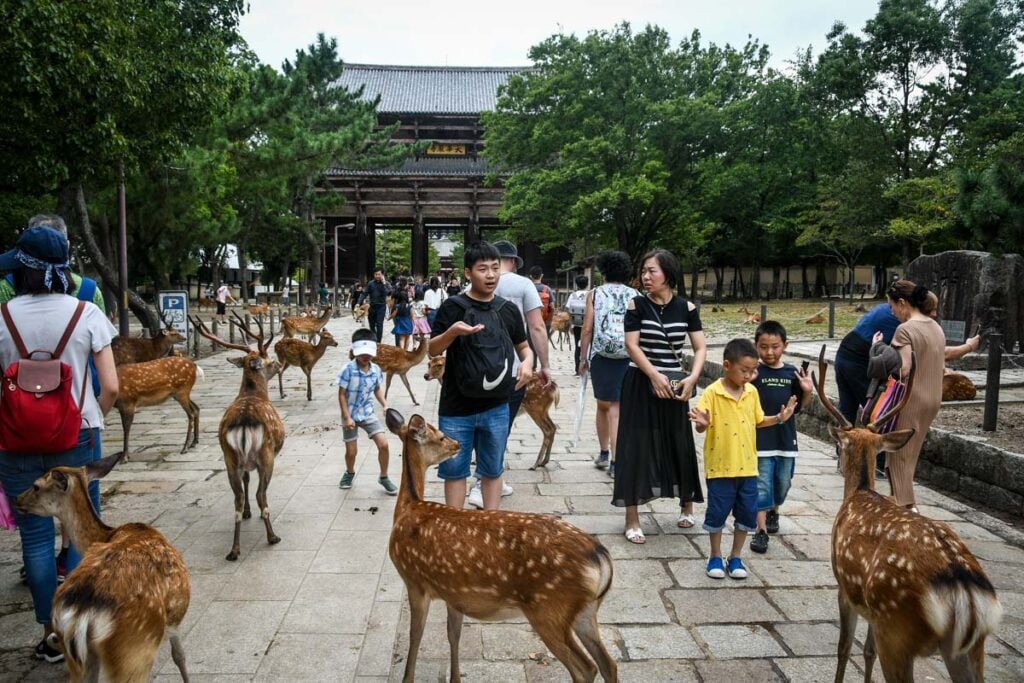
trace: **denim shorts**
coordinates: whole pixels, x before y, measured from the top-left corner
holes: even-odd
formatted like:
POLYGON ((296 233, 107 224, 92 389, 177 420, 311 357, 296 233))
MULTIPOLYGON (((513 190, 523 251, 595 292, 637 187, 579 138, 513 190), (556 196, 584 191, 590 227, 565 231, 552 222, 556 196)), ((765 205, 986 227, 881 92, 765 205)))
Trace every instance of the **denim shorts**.
POLYGON ((734 518, 734 528, 739 531, 756 531, 756 519, 758 495, 758 477, 750 477, 735 477, 713 478, 707 480, 707 507, 703 529, 712 533, 721 531, 725 526, 730 511, 734 518))
POLYGON ((795 467, 796 458, 784 456, 758 457, 758 498, 757 507, 758 511, 766 511, 781 505, 785 502, 790 486, 795 467))
POLYGON ((355 442, 358 438, 358 430, 362 429, 367 435, 371 439, 378 434, 386 432, 384 428, 377 417, 374 415, 365 420, 356 421, 356 427, 351 429, 343 428, 343 439, 345 443, 355 442))
POLYGON ((494 479, 502 476, 504 469, 504 453, 509 430, 509 407, 506 403, 484 412, 466 416, 438 416, 438 428, 448 436, 459 442, 460 450, 456 457, 441 463, 439 467, 439 477, 444 480, 460 480, 467 479, 471 473, 470 465, 474 449, 476 454, 476 477, 481 478, 494 479))

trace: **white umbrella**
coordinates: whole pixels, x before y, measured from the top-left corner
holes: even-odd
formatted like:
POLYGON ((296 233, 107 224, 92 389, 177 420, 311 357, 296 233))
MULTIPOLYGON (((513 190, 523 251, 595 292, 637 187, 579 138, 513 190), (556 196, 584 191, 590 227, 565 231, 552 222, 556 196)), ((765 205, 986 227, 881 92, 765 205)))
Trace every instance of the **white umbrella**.
POLYGON ((586 392, 589 376, 589 368, 581 377, 580 388, 577 400, 574 427, 574 433, 571 445, 574 449, 577 445, 580 432, 583 414, 586 398, 586 392))

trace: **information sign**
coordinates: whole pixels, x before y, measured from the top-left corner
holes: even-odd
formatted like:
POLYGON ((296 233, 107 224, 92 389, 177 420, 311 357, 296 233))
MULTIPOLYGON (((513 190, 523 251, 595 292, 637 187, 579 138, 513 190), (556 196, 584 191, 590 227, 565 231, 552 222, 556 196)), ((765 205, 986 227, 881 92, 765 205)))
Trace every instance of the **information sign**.
POLYGON ((187 292, 181 291, 159 292, 158 303, 159 309, 166 321, 187 339, 189 335, 189 327, 187 319, 189 302, 187 292))
POLYGON ((955 320, 941 320, 940 325, 944 331, 945 337, 947 342, 951 342, 962 343, 966 341, 966 322, 955 320))

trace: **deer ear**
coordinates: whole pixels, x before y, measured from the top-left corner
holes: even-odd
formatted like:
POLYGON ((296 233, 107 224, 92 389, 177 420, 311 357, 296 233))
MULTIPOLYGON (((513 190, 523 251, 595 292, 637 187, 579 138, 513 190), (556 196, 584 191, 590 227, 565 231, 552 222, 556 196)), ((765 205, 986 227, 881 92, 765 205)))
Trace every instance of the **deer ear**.
POLYGON ((69 481, 66 473, 56 469, 51 471, 51 481, 62 491, 67 491, 69 481))
POLYGON ((417 414, 412 416, 409 421, 408 431, 416 438, 420 438, 426 430, 426 422, 423 417, 417 414))
POLYGON ((122 458, 125 451, 121 451, 86 465, 86 473, 88 481, 100 479, 107 475, 122 458))
POLYGON ((897 430, 881 436, 880 440, 882 444, 880 450, 888 452, 893 452, 898 450, 904 446, 915 434, 916 429, 907 429, 903 430, 897 430))
POLYGON ((841 433, 837 426, 830 422, 827 426, 828 431, 831 436, 838 442, 840 439, 840 435, 841 433))
POLYGON ((386 412, 386 425, 391 432, 397 435, 401 435, 402 429, 404 426, 404 418, 400 412, 394 409, 389 408, 386 412))
POLYGON ((232 357, 225 359, 230 363, 238 368, 242 368, 244 363, 245 357, 232 357))

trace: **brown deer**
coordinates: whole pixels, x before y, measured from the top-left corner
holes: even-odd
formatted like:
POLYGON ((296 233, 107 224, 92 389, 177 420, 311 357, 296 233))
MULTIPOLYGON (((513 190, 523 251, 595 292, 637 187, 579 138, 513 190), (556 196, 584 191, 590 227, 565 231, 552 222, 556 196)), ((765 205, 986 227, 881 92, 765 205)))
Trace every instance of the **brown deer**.
POLYGON ((124 460, 129 460, 129 436, 135 413, 140 408, 158 405, 173 397, 186 413, 188 420, 187 431, 182 453, 198 444, 200 407, 191 398, 191 392, 197 379, 201 380, 204 375, 202 369, 191 359, 178 356, 170 356, 151 361, 130 364, 118 367, 119 392, 114 405, 120 414, 123 430, 123 442, 124 460))
POLYGON ((571 338, 571 332, 572 324, 571 315, 568 311, 562 310, 558 310, 552 316, 551 323, 549 329, 549 340, 553 347, 555 342, 551 340, 551 334, 557 333, 557 340, 559 352, 563 349, 563 341, 569 342, 571 338))
POLYGON ((829 308, 825 307, 812 316, 804 320, 805 324, 824 324, 827 320, 826 313, 829 308))
POLYGON ((393 376, 398 375, 405 386, 414 404, 419 405, 413 393, 407 377, 407 372, 421 362, 426 357, 428 342, 423 335, 417 335, 417 347, 411 352, 407 351, 396 346, 385 344, 377 344, 377 352, 374 361, 386 375, 385 398, 388 394, 393 376))
POLYGON ((248 312, 253 316, 260 316, 269 315, 270 312, 268 304, 264 303, 265 304, 253 305, 248 306, 248 312))
POLYGON ((282 333, 286 337, 290 338, 300 334, 305 335, 308 341, 312 342, 329 320, 331 316, 332 308, 328 305, 319 316, 313 315, 305 315, 291 316, 283 318, 281 322, 282 333))
POLYGON ((353 318, 355 322, 359 323, 363 323, 365 320, 369 310, 369 303, 364 303, 353 308, 353 318))
POLYGON ((977 394, 977 388, 972 381, 962 374, 956 372, 946 368, 944 372, 943 380, 942 397, 942 402, 953 401, 963 401, 975 399, 977 394))
POLYGON ((208 309, 212 309, 216 306, 214 300, 207 297, 199 297, 197 301, 197 306, 199 311, 201 311, 205 308, 208 309))
MULTIPOLYGON (((536 461, 530 469, 534 471, 537 467, 546 466, 549 462, 555 434, 558 428, 550 416, 551 405, 558 406, 560 398, 560 394, 557 384, 552 382, 544 388, 537 376, 533 376, 526 386, 526 391, 520 409, 528 414, 541 431, 543 435, 542 445, 536 461)), ((440 381, 443 377, 445 369, 445 356, 430 357, 427 372, 423 377, 427 381, 434 379, 440 381)))
POLYGON ((150 338, 117 336, 113 338, 111 345, 116 366, 149 361, 168 355, 174 344, 187 342, 186 338, 174 328, 169 325, 154 337, 150 338))
POLYGON ((50 646, 62 650, 72 682, 105 680, 120 682, 147 681, 165 633, 170 641, 172 657, 184 681, 188 681, 185 656, 178 630, 190 604, 190 574, 178 551, 158 530, 146 524, 130 523, 114 528, 103 523, 93 508, 87 490, 90 481, 104 477, 120 459, 120 452, 82 467, 56 467, 45 474, 15 500, 14 506, 23 513, 57 517, 84 559, 57 589, 53 602, 53 632, 47 639, 50 646))
POLYGON ((232 549, 225 558, 230 561, 236 561, 240 553, 240 537, 241 521, 252 517, 248 494, 250 473, 254 469, 258 471, 259 482, 256 498, 265 527, 268 544, 276 544, 281 540, 273 531, 267 499, 267 490, 273 474, 274 462, 284 443, 285 435, 284 425, 270 400, 268 390, 268 362, 267 350, 274 336, 264 342, 262 324, 258 322, 259 334, 255 334, 236 320, 231 321, 247 336, 256 341, 256 348, 252 350, 248 345, 231 343, 213 335, 198 318, 193 323, 204 337, 226 348, 246 351, 245 356, 228 360, 243 370, 242 382, 238 395, 225 412, 219 426, 219 440, 223 453, 228 480, 234 494, 235 506, 235 523, 232 549))
POLYGON ((281 366, 278 372, 280 398, 286 398, 283 389, 283 374, 285 370, 292 366, 300 367, 307 378, 307 400, 312 401, 311 386, 311 373, 313 368, 330 346, 338 346, 337 340, 325 329, 320 332, 319 341, 315 346, 307 342, 294 338, 281 340, 273 347, 281 366))
POLYGON ((415 414, 405 426, 403 415, 392 409, 386 412, 387 427, 401 438, 403 470, 388 551, 407 589, 411 615, 409 648, 403 682, 414 681, 417 658, 431 600, 444 600, 449 614, 447 628, 451 657, 451 681, 460 681, 459 642, 464 614, 479 620, 499 619, 521 612, 553 654, 566 666, 573 681, 593 681, 598 669, 605 681, 617 681, 617 666, 601 641, 597 613, 612 584, 613 566, 608 550, 594 538, 555 516, 497 510, 481 512, 460 509, 422 499, 426 469, 455 456, 460 445, 415 414))
POLYGON ((913 358, 904 400, 863 428, 854 427, 831 403, 824 390, 826 368, 824 345, 819 356, 819 377, 815 377, 818 397, 826 410, 837 420, 839 428, 829 424, 829 431, 836 440, 845 482, 844 500, 836 516, 832 533, 832 566, 839 588, 840 635, 836 681, 843 681, 859 615, 870 623, 864 644, 865 680, 870 681, 876 653, 886 681, 913 682, 914 659, 939 650, 953 681, 982 681, 985 638, 996 630, 1003 611, 993 587, 976 558, 948 524, 926 518, 915 511, 900 506, 874 490, 876 453, 899 450, 914 434, 913 428, 881 434, 877 430, 899 414, 912 392, 915 369, 913 358))

